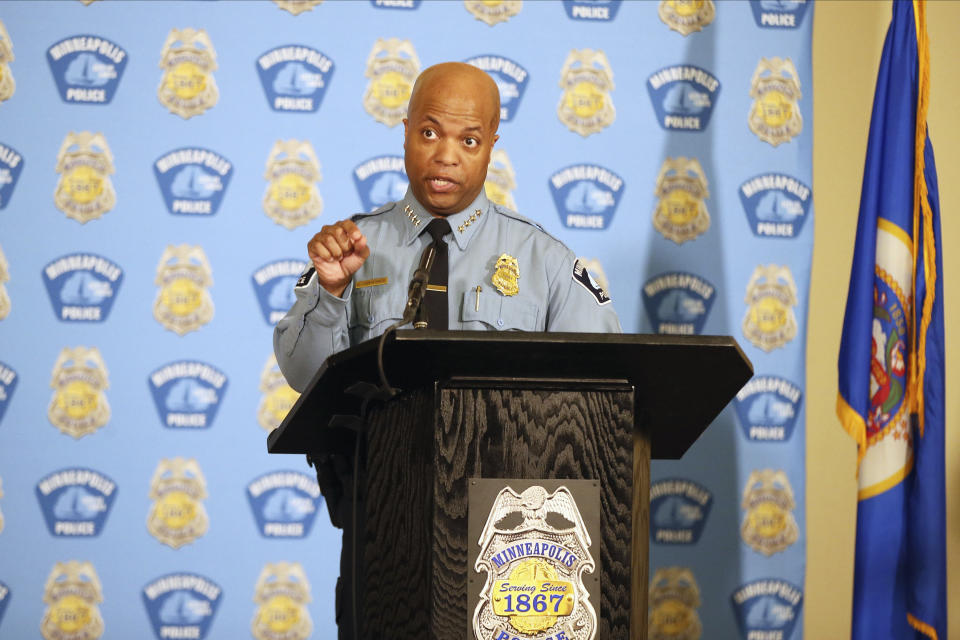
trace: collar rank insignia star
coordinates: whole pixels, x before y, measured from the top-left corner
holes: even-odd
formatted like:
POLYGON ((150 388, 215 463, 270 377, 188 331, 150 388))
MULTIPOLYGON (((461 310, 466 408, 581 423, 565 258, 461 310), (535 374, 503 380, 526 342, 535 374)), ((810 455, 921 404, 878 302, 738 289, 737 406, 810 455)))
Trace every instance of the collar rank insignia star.
POLYGON ((490 281, 503 296, 516 296, 519 290, 518 281, 520 274, 519 265, 517 259, 507 254, 501 254, 497 260, 495 266, 495 271, 490 281))

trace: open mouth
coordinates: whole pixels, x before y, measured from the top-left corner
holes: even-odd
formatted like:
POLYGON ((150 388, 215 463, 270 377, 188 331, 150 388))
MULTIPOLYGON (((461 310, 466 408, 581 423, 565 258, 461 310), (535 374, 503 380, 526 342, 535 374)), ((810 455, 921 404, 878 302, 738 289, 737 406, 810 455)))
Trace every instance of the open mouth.
POLYGON ((434 177, 427 180, 428 185, 431 191, 438 193, 446 193, 454 190, 459 186, 456 182, 444 177, 434 177))

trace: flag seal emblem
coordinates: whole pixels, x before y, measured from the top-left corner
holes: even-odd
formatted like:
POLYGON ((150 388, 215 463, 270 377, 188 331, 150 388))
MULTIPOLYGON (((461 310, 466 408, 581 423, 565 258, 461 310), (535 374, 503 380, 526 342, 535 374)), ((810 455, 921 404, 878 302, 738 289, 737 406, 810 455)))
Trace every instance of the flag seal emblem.
POLYGON ((209 149, 192 147, 173 150, 163 155, 154 162, 153 169, 168 212, 175 215, 207 216, 216 214, 219 208, 233 174, 233 165, 229 160, 209 149))
POLYGON ((78 133, 71 132, 65 137, 58 154, 56 172, 61 175, 54 194, 54 200, 57 207, 70 218, 82 223, 98 218, 112 209, 116 201, 116 195, 109 176, 115 172, 113 157, 106 140, 101 132, 94 134, 88 131, 82 131, 78 133))
POLYGON ((180 335, 196 330, 210 321, 213 317, 214 307, 208 289, 213 283, 212 272, 203 249, 198 245, 181 244, 176 246, 168 245, 163 254, 157 268, 155 283, 159 288, 153 307, 154 317, 162 326, 180 335))
POLYGON ((316 112, 319 108, 334 72, 334 62, 320 51, 305 45, 290 44, 277 47, 266 52, 257 58, 256 66, 270 109, 281 112, 316 112))
POLYGON ((272 148, 267 160, 264 178, 269 182, 263 197, 263 207, 266 214, 276 223, 288 229, 292 229, 305 224, 319 216, 323 209, 323 201, 318 191, 317 184, 322 178, 320 164, 309 141, 291 139, 284 141, 278 140, 272 148))
POLYGON ((614 20, 621 4, 622 0, 563 0, 563 5, 568 17, 573 20, 609 22, 614 20))
POLYGON ((9 365, 0 360, 0 422, 2 420, 6 410, 10 403, 18 381, 18 373, 9 365))
POLYGON ((307 11, 310 11, 321 4, 324 0, 274 0, 275 4, 281 9, 287 11, 293 15, 296 16, 307 11))
POLYGON ((148 384, 162 424, 167 428, 178 429, 200 429, 209 428, 213 422, 227 388, 228 380, 224 373, 211 365, 196 361, 176 361, 162 366, 151 373, 148 378, 148 384))
POLYGON ((812 200, 810 187, 792 176, 776 173, 758 175, 747 180, 739 188, 739 195, 751 229, 755 236, 767 238, 793 238, 800 234, 807 217, 812 200))
POLYGON ((737 588, 731 595, 731 603, 743 638, 769 638, 777 640, 786 640, 792 637, 792 631, 801 613, 803 594, 800 588, 784 580, 773 578, 763 578, 746 583, 737 588))
POLYGON ((99 535, 104 527, 117 493, 117 485, 113 480, 97 471, 85 468, 67 468, 48 474, 37 483, 35 490, 38 501, 50 534, 56 537, 94 537, 99 535))
POLYGON ((251 623, 251 631, 256 640, 305 640, 310 636, 313 627, 307 606, 311 599, 310 587, 303 569, 300 563, 277 562, 265 564, 256 584, 254 598, 257 608, 251 623))
POLYGON ((0 142, 0 209, 4 208, 8 205, 13 193, 15 187, 23 168, 24 162, 22 155, 13 148, 0 142))
POLYGON ((799 528, 794 516, 795 501, 793 492, 785 472, 781 470, 764 469, 752 471, 744 488, 741 507, 745 512, 741 527, 741 538, 752 549, 767 556, 784 550, 796 542, 799 536, 799 528))
POLYGON ((750 0, 750 6, 757 26, 766 29, 795 29, 801 26, 808 5, 807 0, 750 0))
POLYGON ((160 640, 171 638, 189 638, 195 640, 203 640, 207 635, 222 598, 222 588, 207 577, 191 573, 171 573, 159 577, 144 586, 141 596, 156 637, 160 640))
POLYGON ((270 354, 261 373, 260 384, 260 389, 262 396, 258 411, 258 422, 264 430, 271 431, 279 426, 297 400, 300 394, 290 387, 279 368, 275 355, 270 354))
POLYGON ((406 117, 407 107, 414 82, 420 71, 420 63, 413 46, 409 40, 401 40, 397 38, 383 39, 378 37, 368 57, 365 75, 369 80, 363 101, 365 110, 376 120, 390 127, 394 127, 406 117))
POLYGON ((217 104, 219 93, 213 74, 217 68, 216 53, 207 32, 203 29, 186 28, 181 30, 174 28, 169 33, 162 50, 159 66, 163 71, 161 82, 158 88, 158 98, 162 105, 175 114, 185 119, 201 114, 217 104))
POLYGON ((485 23, 490 26, 506 21, 515 16, 521 11, 523 2, 522 0, 464 0, 464 4, 467 11, 473 15, 476 19, 485 23))
POLYGON ((316 477, 293 471, 278 471, 261 475, 253 480, 247 485, 246 494, 258 528, 264 538, 304 538, 310 531, 322 500, 320 489, 316 477))
POLYGON ((80 346, 73 348, 63 348, 54 366, 51 383, 54 392, 48 410, 48 417, 51 423, 64 433, 78 439, 83 436, 90 434, 107 424, 110 418, 111 412, 105 393, 109 386, 107 369, 98 349, 80 346))
POLYGON ((736 394, 735 407, 744 436, 750 441, 759 442, 785 442, 791 438, 800 410, 803 394, 799 386, 781 377, 770 375, 756 375, 736 394))
POLYGON ((684 272, 665 272, 651 278, 644 285, 642 291, 643 302, 653 330, 658 334, 692 335, 701 333, 710 310, 715 299, 716 290, 714 286, 703 278, 695 274, 684 272))
POLYGON ((513 60, 501 56, 490 54, 484 54, 467 59, 464 62, 487 72, 494 80, 498 88, 500 99, 500 122, 508 122, 512 120, 518 110, 529 80, 529 75, 526 69, 513 60))
POLYGON ((796 287, 792 274, 787 266, 771 264, 757 266, 752 275, 747 287, 745 301, 748 307, 742 323, 742 329, 745 337, 758 348, 768 352, 785 345, 797 335, 797 322, 793 308, 798 304, 796 287))
POLYGON ((657 569, 651 581, 649 592, 648 635, 649 640, 699 640, 702 633, 702 625, 698 612, 701 603, 699 587, 692 571, 687 567, 671 566, 657 569))
POLYGON ((693 2, 681 0, 661 0, 658 11, 659 18, 673 30, 685 36, 691 33, 700 31, 706 26, 712 23, 715 16, 715 8, 713 0, 694 0, 693 2))
POLYGON ((585 49, 572 49, 564 63, 559 84, 563 91, 557 110, 560 121, 572 131, 584 137, 599 132, 614 122, 616 114, 610 93, 614 89, 613 72, 603 50, 585 49))
POLYGON ((161 459, 152 478, 149 497, 154 501, 147 518, 147 526, 149 533, 162 543, 176 549, 193 542, 207 532, 209 521, 203 502, 207 495, 205 479, 196 460, 177 457, 169 459, 161 459))
POLYGON ((91 104, 106 104, 110 103, 118 87, 128 60, 126 51, 117 44, 103 37, 94 35, 77 35, 60 40, 49 47, 47 51, 47 60, 62 100, 68 103, 91 104))
POLYGON ((748 120, 750 130, 761 140, 767 142, 775 147, 782 143, 788 142, 801 133, 803 123, 799 105, 801 97, 800 82, 797 71, 790 58, 762 58, 756 67, 751 83, 750 97, 754 99, 748 120))
POLYGON ((707 70, 691 65, 676 65, 659 69, 649 76, 646 84, 658 122, 664 130, 703 131, 708 126, 721 86, 719 80, 707 70))
POLYGON ((689 545, 696 544, 700 539, 713 503, 713 494, 705 487, 688 479, 676 478, 666 478, 653 483, 650 488, 651 541, 658 544, 689 545))
POLYGON ((264 319, 268 325, 275 325, 293 305, 296 300, 294 290, 300 276, 309 264, 305 261, 296 259, 286 259, 268 263, 255 270, 251 279, 264 319))
POLYGON ((582 164, 569 166, 555 172, 549 179, 549 185, 553 199, 562 223, 568 228, 579 229, 606 229, 611 222, 623 193, 625 184, 622 178, 612 171, 601 166, 582 164))
POLYGON ((70 322, 102 322, 107 319, 123 279, 123 271, 119 265, 104 257, 94 254, 82 254, 78 253, 62 256, 51 261, 42 269, 42 277, 55 314, 59 320, 70 322))
POLYGON ((93 565, 89 562, 71 561, 56 563, 46 581, 43 600, 47 607, 40 625, 41 632, 45 640, 98 640, 104 632, 104 622, 98 606, 103 600, 102 587, 93 565))
POLYGON ((495 148, 491 153, 484 189, 489 199, 494 203, 512 210, 516 211, 517 207, 512 192, 517 187, 515 171, 505 150, 495 148))
POLYGON ((655 194, 659 200, 653 215, 653 225, 664 237, 678 244, 694 239, 709 229, 711 219, 705 201, 709 197, 708 182, 699 161, 695 158, 682 157, 668 158, 664 161, 657 179, 655 194))
POLYGON ((405 195, 408 185, 408 180, 405 170, 404 157, 395 155, 385 155, 372 158, 363 162, 353 169, 353 179, 364 211, 373 211, 390 202, 401 200, 405 195))
POLYGON ((9 66, 15 58, 13 51, 13 45, 9 35, 2 21, 0 21, 0 102, 5 101, 12 97, 15 91, 16 83, 9 66))
POLYGON ((870 374, 870 409, 866 421, 868 446, 884 438, 890 430, 910 443, 911 433, 905 399, 907 384, 906 375, 907 325, 910 309, 908 300, 895 279, 878 264, 875 268, 870 374))

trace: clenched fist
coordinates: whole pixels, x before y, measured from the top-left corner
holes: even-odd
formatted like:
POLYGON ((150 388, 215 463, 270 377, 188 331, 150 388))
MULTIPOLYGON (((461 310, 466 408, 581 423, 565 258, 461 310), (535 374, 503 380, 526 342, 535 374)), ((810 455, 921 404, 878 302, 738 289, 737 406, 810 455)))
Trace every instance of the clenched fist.
POLYGON ((308 242, 308 253, 317 273, 319 285, 332 294, 339 297, 347 287, 353 275, 371 254, 365 237, 352 220, 343 220, 330 225, 326 225, 308 242))

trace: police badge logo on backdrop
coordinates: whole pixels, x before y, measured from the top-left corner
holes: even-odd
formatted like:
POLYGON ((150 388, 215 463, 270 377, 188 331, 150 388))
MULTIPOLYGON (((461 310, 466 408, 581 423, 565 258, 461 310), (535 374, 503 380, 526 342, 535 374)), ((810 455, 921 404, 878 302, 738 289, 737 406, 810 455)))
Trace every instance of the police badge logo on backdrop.
POLYGON ((251 623, 251 631, 256 640, 306 640, 311 634, 313 627, 307 604, 311 601, 310 587, 303 569, 300 563, 277 562, 265 564, 255 587, 254 602, 258 605, 251 623))
POLYGON ((279 426, 297 400, 300 394, 290 387, 279 368, 275 355, 271 353, 262 369, 259 389, 262 394, 261 400, 258 410, 258 422, 264 430, 271 431, 279 426))
POLYGON ((709 281, 695 274, 683 272, 666 272, 653 277, 644 284, 642 291, 643 302, 653 331, 660 334, 687 335, 701 334, 707 317, 715 299, 716 289, 709 281))
POLYGON ((794 177, 779 173, 770 173, 755 176, 741 184, 738 193, 752 232, 758 237, 771 238, 794 238, 799 235, 808 216, 812 200, 810 187, 794 177))
POLYGON ((370 4, 376 9, 395 10, 416 10, 420 5, 423 0, 369 0, 370 4))
POLYGON ((169 33, 162 50, 159 65, 163 73, 157 92, 160 103, 173 113, 185 119, 201 114, 216 104, 220 95, 213 74, 217 68, 216 55, 212 42, 204 29, 185 28, 181 30, 174 28, 169 33))
POLYGON ((154 317, 161 325, 181 336, 191 331, 197 330, 213 318, 214 306, 208 289, 213 283, 211 268, 202 247, 183 244, 178 246, 168 245, 163 254, 157 268, 155 283, 159 288, 153 307, 154 317))
POLYGON ((55 363, 50 384, 54 391, 48 410, 48 418, 60 431, 77 439, 92 433, 107 424, 110 418, 111 412, 105 393, 109 385, 107 369, 98 349, 79 346, 74 348, 63 348, 55 363))
POLYGON ((605 22, 614 20, 621 4, 623 0, 563 0, 563 5, 567 15, 570 19, 586 21, 598 21, 605 22))
POLYGON ((712 23, 715 16, 715 8, 713 0, 661 0, 658 10, 658 14, 661 20, 673 30, 685 36, 700 31, 705 27, 712 23))
POLYGON ((274 0, 275 4, 281 9, 287 11, 295 16, 305 12, 310 11, 314 8, 322 4, 323 0, 274 0))
POLYGON ((11 599, 12 593, 9 587, 0 580, 0 625, 2 623, 6 609, 11 599))
POLYGON ((155 176, 168 211, 175 215, 209 216, 217 213, 233 174, 233 164, 223 156, 209 149, 188 147, 170 151, 156 160, 153 166, 155 176))
POLYGON ((683 131, 703 131, 709 124, 721 87, 719 80, 708 70, 692 65, 675 65, 662 68, 651 74, 647 81, 647 87, 658 122, 663 129, 683 131))
POLYGON ((742 322, 742 330, 745 337, 758 348, 768 352, 776 348, 783 347, 797 335, 797 323, 794 307, 799 304, 796 285, 789 268, 785 265, 757 265, 747 286, 745 301, 748 306, 742 322))
POLYGON ((285 316, 296 300, 294 290, 300 275, 308 265, 306 261, 295 259, 286 259, 268 263, 258 268, 252 275, 251 279, 256 296, 265 321, 269 325, 274 325, 285 316))
POLYGON ((35 487, 35 493, 50 534, 56 537, 94 537, 99 535, 104 527, 117 493, 117 484, 107 476, 95 470, 86 468, 68 468, 51 473, 41 479, 35 487))
POLYGON ((116 202, 116 195, 110 177, 115 171, 112 153, 102 133, 94 134, 88 131, 82 131, 78 133, 71 132, 65 137, 58 154, 56 172, 61 175, 54 194, 55 205, 70 218, 82 223, 98 218, 112 209, 116 202))
POLYGON ((767 142, 775 147, 782 143, 788 142, 801 133, 803 123, 799 105, 801 96, 799 75, 790 58, 773 57, 769 59, 762 57, 756 68, 751 81, 750 97, 754 99, 748 118, 749 128, 760 140, 767 142))
POLYGON ((205 479, 195 459, 176 458, 161 459, 153 475, 149 497, 154 501, 147 517, 147 527, 150 534, 160 542, 176 549, 193 542, 207 532, 209 521, 203 502, 207 495, 205 479))
POLYGON ((12 97, 15 91, 15 81, 9 65, 15 59, 13 49, 13 45, 9 35, 2 21, 0 21, 0 102, 6 101, 12 97))
POLYGON ((706 232, 710 225, 710 217, 705 201, 710 195, 708 189, 708 182, 698 159, 682 157, 668 158, 664 161, 657 179, 655 194, 659 200, 653 216, 654 227, 666 238, 680 244, 693 239, 706 232))
POLYGON ((730 599, 743 640, 758 638, 774 640, 790 640, 796 622, 800 619, 803 600, 803 594, 800 588, 786 581, 775 578, 763 578, 743 584, 732 593, 730 599))
POLYGON ((90 104, 109 104, 116 91, 128 61, 127 52, 119 45, 103 37, 94 35, 75 35, 63 39, 50 46, 47 51, 47 60, 62 100, 67 103, 90 104))
POLYGON ((741 507, 745 511, 741 527, 741 539, 752 549, 766 556, 783 551, 796 542, 799 536, 799 527, 793 513, 796 506, 793 491, 786 474, 783 470, 764 469, 752 471, 744 488, 741 507))
POLYGON ((322 498, 316 476, 294 471, 276 471, 261 475, 247 484, 246 493, 259 533, 266 538, 304 538, 310 532, 316 515, 322 502, 322 498))
POLYGON ((522 10, 523 0, 464 0, 465 7, 476 19, 485 23, 490 26, 505 22, 518 14, 522 10))
POLYGON ((572 49, 564 63, 559 84, 563 91, 557 110, 560 121, 572 131, 585 137, 603 130, 614 122, 616 114, 610 93, 614 89, 613 72, 604 51, 587 49, 572 49))
POLYGON ((801 25, 808 6, 807 0, 750 0, 750 4, 757 26, 766 29, 797 29, 801 25))
POLYGON ((494 80, 498 88, 500 99, 500 123, 511 121, 518 110, 529 80, 529 75, 526 69, 518 63, 508 58, 492 54, 483 54, 464 60, 464 62, 487 72, 494 80))
POLYGON ((209 578, 193 573, 172 573, 155 578, 142 589, 141 596, 157 640, 166 640, 172 638, 188 638, 192 640, 204 640, 208 634, 223 595, 222 588, 209 578))
POLYGON ((6 144, 0 143, 0 209, 4 209, 9 203, 18 180, 23 168, 24 163, 22 155, 12 147, 6 144))
POLYGON ((104 629, 104 622, 98 605, 103 602, 103 590, 98 576, 92 564, 75 560, 55 563, 46 581, 43 600, 47 606, 40 627, 44 640, 97 640, 102 636, 104 629))
POLYGON ((408 185, 408 178, 405 171, 404 157, 396 155, 384 155, 371 158, 359 164, 353 171, 353 180, 360 198, 363 212, 371 212, 388 203, 401 200, 405 195, 408 185))
POLYGON ((175 361, 162 366, 151 373, 148 378, 148 384, 162 424, 170 429, 203 429, 211 427, 228 385, 228 380, 225 374, 212 365, 196 361, 175 361))
POLYGON ((45 265, 42 271, 42 276, 54 313, 58 319, 67 322, 104 322, 109 315, 123 279, 123 271, 121 267, 107 258, 94 254, 76 253, 62 256, 45 265))
POLYGON ((610 169, 598 165, 580 164, 566 167, 557 171, 550 176, 548 184, 561 221, 565 227, 573 229, 596 229, 600 230, 608 228, 622 196, 625 184, 622 178, 610 169))
POLYGON ((790 439, 799 415, 803 393, 799 386, 781 377, 772 375, 755 375, 737 394, 735 401, 736 412, 744 435, 748 440, 756 442, 784 442, 790 439))
POLYGON ((701 640, 702 626, 698 611, 701 605, 700 590, 692 570, 687 567, 671 566, 656 569, 651 580, 648 596, 649 605, 648 618, 648 640, 701 640))
POLYGON ((3 417, 12 400, 12 397, 18 382, 18 374, 10 365, 0 361, 0 423, 2 423, 3 417))
POLYGON ((280 112, 316 112, 319 108, 334 72, 334 62, 323 53, 305 45, 290 44, 279 46, 266 52, 258 57, 255 65, 270 108, 280 112))
POLYGON ((713 503, 713 494, 709 489, 691 480, 680 478, 668 478, 653 482, 650 488, 650 538, 653 543, 663 544, 693 545, 699 542, 713 503))
POLYGON ((322 180, 320 165, 310 141, 290 139, 285 141, 277 141, 272 148, 268 157, 264 177, 268 183, 263 199, 263 210, 276 223, 290 229, 306 224, 321 214, 324 206, 316 183, 322 180))
POLYGON ((505 150, 501 149, 492 149, 484 187, 487 197, 494 203, 515 211, 518 209, 513 196, 513 190, 517 188, 516 177, 513 167, 505 150))
POLYGON ((363 100, 365 110, 376 120, 390 127, 394 127, 406 117, 406 112, 413 85, 420 72, 420 63, 411 41, 394 38, 384 39, 378 38, 372 48, 367 60, 365 76, 370 79, 363 100))

